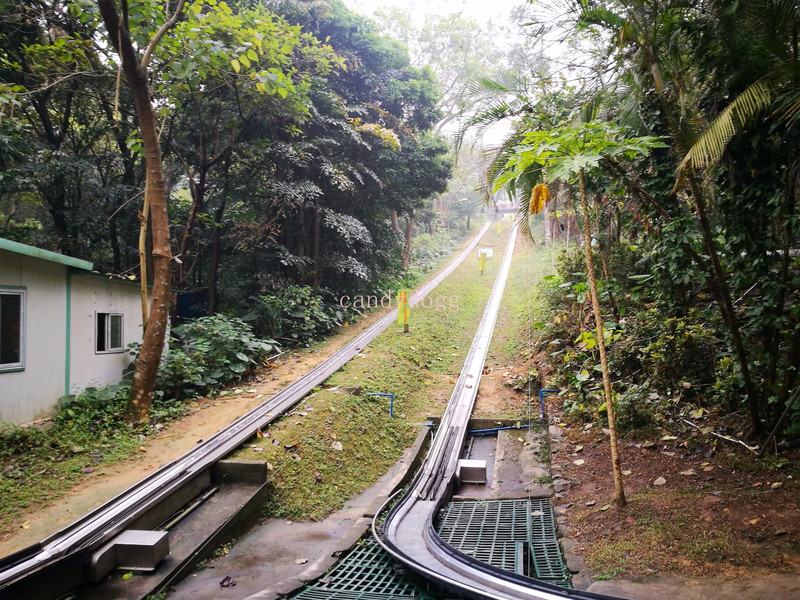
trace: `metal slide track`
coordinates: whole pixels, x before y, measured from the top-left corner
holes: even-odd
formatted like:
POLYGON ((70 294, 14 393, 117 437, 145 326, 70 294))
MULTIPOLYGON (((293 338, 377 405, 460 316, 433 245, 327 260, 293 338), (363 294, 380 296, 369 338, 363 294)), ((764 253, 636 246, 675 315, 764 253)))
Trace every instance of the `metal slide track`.
MULTIPOLYGON (((237 448, 253 435, 256 429, 267 425, 300 401, 315 387, 322 383, 338 370, 383 331, 397 316, 391 311, 325 361, 254 409, 177 459, 163 466, 133 486, 40 543, 0 560, 0 598, 7 597, 7 590, 29 578, 48 576, 57 572, 60 564, 88 563, 92 551, 119 534, 147 512, 237 448)), ((412 306, 429 293, 461 264, 473 251, 491 225, 487 222, 461 254, 431 280, 417 289, 410 299, 412 306)))
POLYGON ((612 597, 581 591, 561 588, 535 579, 493 567, 457 550, 443 541, 434 526, 434 516, 451 496, 455 483, 456 471, 484 364, 509 271, 517 233, 516 225, 509 239, 495 284, 461 373, 425 460, 404 496, 386 513, 395 499, 391 498, 376 516, 373 525, 373 533, 385 549, 397 560, 423 576, 447 588, 472 598, 507 600, 613 599, 612 597), (379 518, 385 514, 385 520, 379 526, 379 518))

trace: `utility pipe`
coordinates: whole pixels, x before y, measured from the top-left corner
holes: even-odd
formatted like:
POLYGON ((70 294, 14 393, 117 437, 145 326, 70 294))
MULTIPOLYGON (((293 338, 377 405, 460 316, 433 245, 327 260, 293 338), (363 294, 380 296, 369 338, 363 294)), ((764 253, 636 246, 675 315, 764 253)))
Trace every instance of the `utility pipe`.
POLYGON ((389 397, 390 399, 390 407, 389 414, 391 418, 393 415, 393 399, 394 401, 393 393, 367 393, 366 395, 370 396, 374 396, 389 397))
POLYGON ((544 404, 544 393, 557 393, 561 391, 557 389, 540 389, 539 395, 540 399, 540 403, 541 417, 543 422, 545 421, 544 404))

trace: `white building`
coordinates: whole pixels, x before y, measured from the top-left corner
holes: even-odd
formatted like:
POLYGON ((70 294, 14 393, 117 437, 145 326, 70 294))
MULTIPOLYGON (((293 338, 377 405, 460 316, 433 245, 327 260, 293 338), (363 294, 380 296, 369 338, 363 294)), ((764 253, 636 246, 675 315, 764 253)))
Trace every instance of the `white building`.
POLYGON ((140 290, 137 283, 112 279, 92 272, 93 265, 88 262, 0 238, 0 422, 20 424, 54 414, 61 396, 77 393, 89 386, 102 386, 119 382, 125 370, 133 359, 126 349, 129 343, 142 341, 140 290))

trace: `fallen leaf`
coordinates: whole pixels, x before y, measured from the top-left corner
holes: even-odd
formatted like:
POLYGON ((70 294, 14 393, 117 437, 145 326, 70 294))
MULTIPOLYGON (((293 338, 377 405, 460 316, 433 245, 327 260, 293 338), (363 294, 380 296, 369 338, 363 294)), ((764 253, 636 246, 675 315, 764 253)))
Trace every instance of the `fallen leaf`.
POLYGON ((294 562, 299 565, 301 564, 305 564, 309 561, 308 560, 307 558, 299 558, 301 559, 296 559, 294 562))
POLYGON ((702 468, 704 472, 709 472, 713 470, 714 468, 714 466, 707 466, 702 468))
POLYGON ((756 518, 749 521, 748 520, 748 524, 752 525, 756 525, 761 519, 760 518, 756 518))
POLYGON ((341 451, 343 450, 343 446, 341 442, 337 441, 335 441, 334 443, 333 441, 332 447, 334 450, 341 451))
POLYGON ((574 448, 574 452, 577 453, 583 450, 583 446, 581 445, 579 445, 574 448))
POLYGON ((586 463, 584 459, 579 459, 572 462, 577 466, 581 466, 586 463))
POLYGON ((783 486, 783 483, 781 482, 776 482, 771 485, 771 489, 775 489, 779 488, 783 486))
POLYGON ((123 580, 128 580, 132 578, 133 577, 133 573, 132 572, 128 572, 122 575, 122 577, 123 580))
POLYGON ((594 506, 596 505, 596 501, 590 500, 585 503, 585 505, 588 507, 594 506))
POLYGON ((230 576, 226 576, 223 580, 220 581, 219 586, 225 588, 232 587, 236 586, 236 581, 232 578, 230 576))
POLYGON ((665 478, 663 477, 658 477, 653 483, 654 486, 662 486, 666 484, 667 482, 665 478))
POLYGON ((29 529, 30 527, 30 521, 26 521, 22 523, 21 526, 24 529, 29 529))
POLYGON ((626 476, 630 475, 632 471, 630 470, 623 470, 622 473, 622 475, 626 476))
POLYGON ((612 507, 610 506, 612 505, 608 504, 599 509, 599 510, 604 512, 609 510, 612 507))
POLYGON ((677 440, 677 437, 672 435, 666 435, 661 438, 662 441, 670 441, 677 440))
POLYGON ((696 474, 696 472, 692 469, 691 469, 684 471, 680 472, 680 475, 689 476, 697 475, 696 474))

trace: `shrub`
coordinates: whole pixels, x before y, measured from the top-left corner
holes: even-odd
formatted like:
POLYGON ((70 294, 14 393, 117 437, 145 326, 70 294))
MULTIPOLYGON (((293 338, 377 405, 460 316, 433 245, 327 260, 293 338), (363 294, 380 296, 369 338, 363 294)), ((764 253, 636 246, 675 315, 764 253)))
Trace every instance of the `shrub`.
MULTIPOLYGON (((270 353, 279 348, 275 340, 263 340, 256 337, 250 326, 240 319, 218 315, 201 318, 172 329, 170 348, 163 356, 156 382, 156 399, 182 398, 220 389, 223 385, 240 379, 252 371, 270 353)), ((140 344, 131 344, 132 353, 137 356, 140 344)), ((158 409, 167 410, 164 405, 158 409)))
POLYGON ((259 334, 287 341, 292 345, 309 345, 351 318, 349 311, 334 302, 325 303, 323 297, 308 286, 290 285, 272 294, 253 298, 253 311, 245 317, 252 320, 254 331, 259 334))

